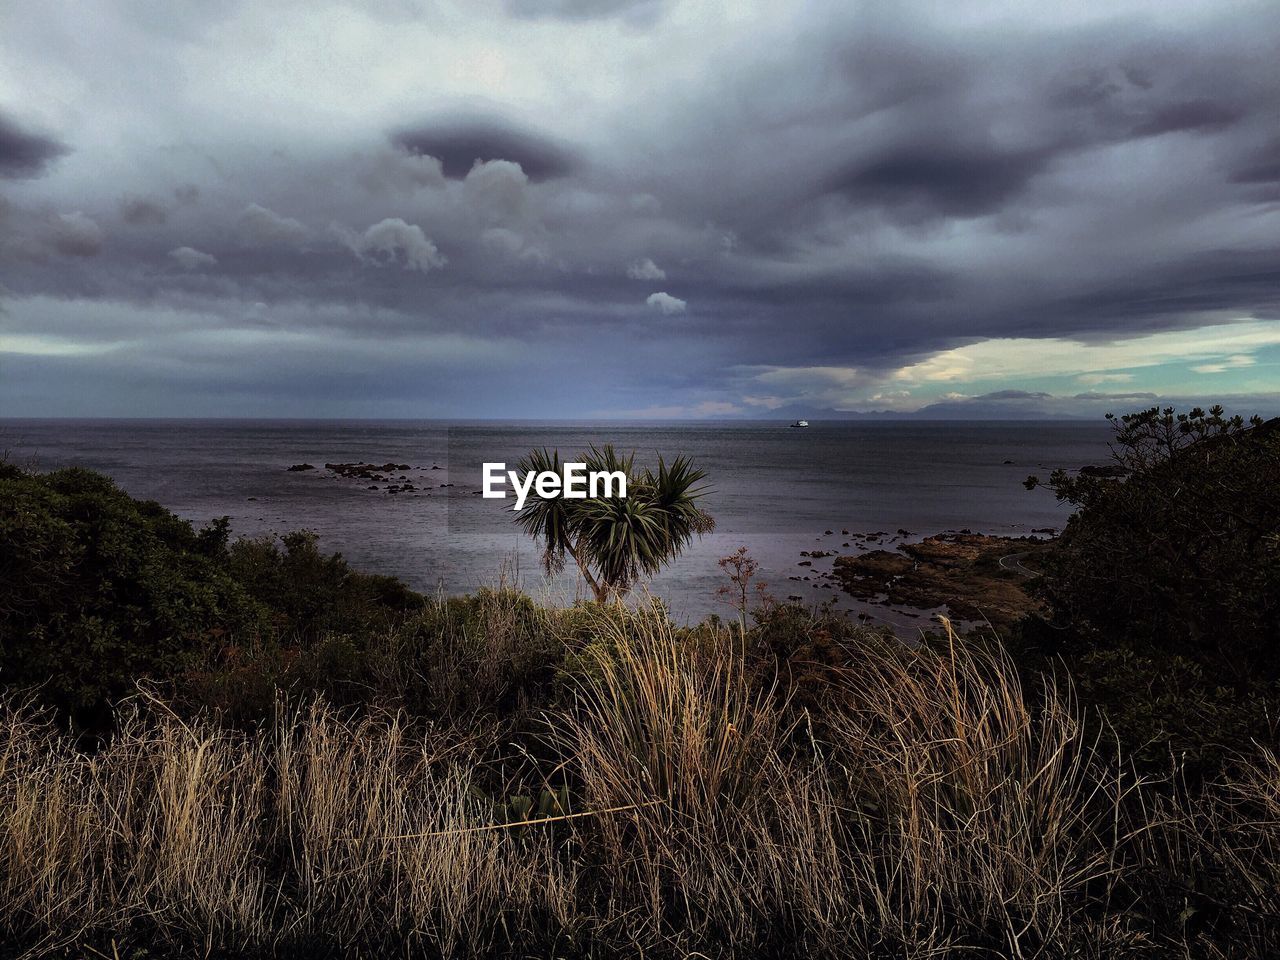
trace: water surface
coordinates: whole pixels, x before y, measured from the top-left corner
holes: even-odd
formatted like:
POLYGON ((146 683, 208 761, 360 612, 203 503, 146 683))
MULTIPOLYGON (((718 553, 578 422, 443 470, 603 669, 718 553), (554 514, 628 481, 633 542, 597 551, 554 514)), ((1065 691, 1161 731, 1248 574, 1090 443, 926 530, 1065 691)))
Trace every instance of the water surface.
POLYGON ((771 594, 827 601, 909 628, 919 621, 902 612, 860 603, 822 586, 814 572, 830 569, 830 560, 799 568, 800 550, 856 551, 840 532, 909 531, 912 539, 957 528, 1016 537, 1063 524, 1069 510, 1044 491, 1027 492, 1020 483, 1029 474, 1105 461, 1109 431, 1105 423, 1047 422, 815 422, 806 430, 779 423, 447 423, 427 421, 0 420, 0 447, 11 461, 44 469, 77 464, 107 473, 133 496, 154 499, 197 524, 228 515, 236 534, 255 536, 308 527, 360 569, 397 575, 417 589, 464 593, 505 576, 540 598, 569 601, 582 590, 571 571, 549 580, 542 575, 535 546, 510 523, 512 502, 480 498, 482 461, 514 462, 534 447, 557 448, 565 457, 592 442, 636 451, 642 463, 686 453, 709 473, 707 504, 718 527, 648 585, 680 618, 697 619, 712 611, 728 612, 715 593, 725 579, 715 560, 745 544, 759 561, 771 594), (416 492, 391 494, 380 484, 335 477, 322 466, 325 462, 405 463, 416 492), (288 473, 288 465, 307 462, 321 469, 288 473))

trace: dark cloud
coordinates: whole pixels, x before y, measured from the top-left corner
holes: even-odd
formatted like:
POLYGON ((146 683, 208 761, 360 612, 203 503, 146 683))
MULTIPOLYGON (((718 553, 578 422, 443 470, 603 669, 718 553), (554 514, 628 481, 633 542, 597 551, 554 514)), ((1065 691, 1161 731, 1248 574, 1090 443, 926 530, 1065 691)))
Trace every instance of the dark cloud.
POLYGON ((507 160, 519 164, 529 179, 536 182, 569 176, 581 167, 581 158, 553 139, 500 120, 476 118, 446 120, 407 127, 393 133, 390 138, 394 144, 413 153, 439 159, 446 177, 457 179, 464 177, 477 161, 507 160))
POLYGON ((256 203, 251 203, 240 212, 237 225, 242 243, 248 246, 259 246, 297 248, 305 244, 311 234, 306 226, 297 219, 281 215, 256 203))
POLYGON ((937 142, 903 146, 850 166, 827 181, 826 189, 842 193, 857 202, 916 209, 936 215, 965 217, 982 215, 998 209, 1025 187, 1032 177, 1042 171, 1053 155, 1048 150, 1010 151, 992 145, 937 142))
POLYGON ((1231 182, 1243 184, 1266 184, 1280 182, 1280 139, 1277 139, 1248 157, 1241 166, 1231 174, 1231 182))
POLYGON ((80 257, 94 257, 102 251, 104 244, 104 233, 96 221, 81 212, 77 211, 72 213, 58 215, 54 221, 53 244, 59 252, 69 256, 80 257))
POLYGON ((157 226, 166 222, 168 214, 166 207, 154 198, 130 195, 123 198, 120 207, 121 217, 127 223, 134 226, 157 226))
MULTIPOLYGON (((813 182, 809 196, 839 195, 861 208, 880 209, 905 222, 978 217, 1020 208, 1038 178, 1095 164, 1089 155, 1169 135, 1225 138, 1239 127, 1243 144, 1268 114, 1276 123, 1276 81, 1266 81, 1267 45, 1232 28, 1204 37, 1089 30, 1064 31, 1053 45, 1027 35, 1000 45, 975 36, 966 44, 933 29, 911 29, 881 16, 847 43, 833 40, 843 85, 840 97, 797 105, 791 133, 813 144, 824 143, 831 158, 813 182)), ((1274 151, 1239 170, 1241 183, 1267 177, 1274 167, 1274 151)), ((803 175, 803 165, 792 163, 794 172, 803 175)))
POLYGON ((1280 319, 1280 239, 1251 249, 1200 249, 1175 263, 1153 264, 1137 274, 1122 276, 1088 290, 1089 281, 1081 282, 1082 290, 1043 305, 1047 315, 1063 330, 1110 335, 1121 322, 1128 331, 1137 332, 1203 322, 1219 311, 1236 311, 1239 315, 1280 319), (1172 318, 1182 318, 1182 323, 1171 323, 1172 318), (1075 317, 1075 326, 1068 326, 1075 317))
MULTIPOLYGON (((284 96, 250 64, 223 88, 215 65, 244 57, 236 30, 175 29, 147 35, 148 72, 122 51, 118 86, 89 82, 65 115, 76 122, 78 163, 50 166, 59 144, 22 154, 23 175, 51 174, 6 190, 0 257, 16 332, 39 347, 43 336, 112 345, 113 384, 151 368, 194 377, 190 350, 199 347, 204 409, 216 411, 220 383, 275 410, 288 390, 292 409, 397 401, 445 415, 475 413, 475 379, 502 355, 520 359, 494 376, 490 414, 577 415, 591 409, 705 407, 711 401, 749 412, 904 408, 949 393, 983 393, 932 410, 966 416, 1057 409, 1079 387, 1033 376, 921 382, 908 400, 894 378, 901 369, 988 339, 1105 341, 1280 316, 1280 243, 1274 221, 1280 184, 1280 78, 1272 67, 1280 23, 1241 3, 1110 16, 1018 6, 957 21, 931 3, 769 6, 720 25, 695 3, 666 18, 664 4, 516 0, 436 23, 418 3, 388 0, 353 38, 333 37, 333 71, 315 69, 286 30, 277 39, 307 97, 284 96), (421 394, 340 394, 384 368, 409 371, 419 354, 452 359, 465 341, 466 360, 443 362, 421 394), (388 56, 355 97, 325 84, 380 38, 388 56), (155 83, 155 70, 204 63, 203 86, 155 83), (309 362, 329 373, 325 388, 298 374, 309 362), (573 354, 583 377, 564 377, 558 357, 573 354), (369 365, 358 377, 338 375, 351 357, 369 365), (451 33, 433 49, 425 27, 451 33), (429 109, 435 119, 392 127, 429 109)), ((73 49, 40 51, 57 69, 89 69, 73 49)), ((108 360, 88 354, 47 369, 106 370, 108 360)), ((1270 369, 1262 359, 1229 375, 1255 383, 1270 369)), ((18 156, 0 125, 0 159, 18 156)), ((32 94, 49 85, 29 60, 32 94)))
POLYGON ((70 152, 69 148, 52 138, 24 128, 0 112, 0 178, 22 179, 40 177, 54 160, 70 152))
POLYGON ((1246 110, 1234 104, 1218 102, 1208 98, 1172 103, 1158 107, 1148 118, 1135 125, 1133 132, 1135 136, 1154 136, 1173 132, 1218 130, 1229 126, 1243 118, 1246 110))
POLYGON ((186 270, 194 270, 216 266, 217 260, 214 256, 187 246, 182 246, 169 251, 168 256, 186 270))

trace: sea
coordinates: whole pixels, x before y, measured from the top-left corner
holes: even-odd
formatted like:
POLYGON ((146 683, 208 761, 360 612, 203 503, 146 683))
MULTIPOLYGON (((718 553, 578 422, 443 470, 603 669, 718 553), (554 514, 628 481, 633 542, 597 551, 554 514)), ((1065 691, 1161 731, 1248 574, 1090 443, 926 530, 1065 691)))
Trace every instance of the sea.
POLYGON ((341 553, 359 570, 395 575, 424 593, 463 594, 484 586, 513 585, 546 602, 569 603, 587 593, 572 566, 556 576, 544 575, 537 546, 514 525, 513 500, 482 498, 482 463, 503 462, 512 470, 522 455, 536 448, 559 451, 562 461, 593 444, 635 453, 638 466, 686 455, 707 474, 704 504, 717 526, 636 592, 660 598, 681 622, 695 622, 712 613, 735 615, 718 590, 730 581, 717 561, 744 546, 759 565, 757 579, 773 597, 834 608, 907 634, 928 626, 930 612, 899 609, 849 598, 828 577, 834 556, 808 559, 801 552, 853 554, 960 529, 1014 537, 1061 529, 1071 510, 1045 489, 1025 490, 1026 476, 1108 461, 1110 430, 1105 422, 814 421, 805 429, 782 422, 456 422, 424 421, 0 419, 0 455, 21 466, 41 470, 77 465, 104 472, 135 498, 153 499, 198 526, 226 515, 235 535, 261 538, 303 528, 316 532, 324 549, 341 553), (341 463, 394 464, 383 480, 343 476, 324 465, 341 463), (869 545, 856 534, 881 534, 869 545), (317 469, 289 470, 306 463, 317 469))

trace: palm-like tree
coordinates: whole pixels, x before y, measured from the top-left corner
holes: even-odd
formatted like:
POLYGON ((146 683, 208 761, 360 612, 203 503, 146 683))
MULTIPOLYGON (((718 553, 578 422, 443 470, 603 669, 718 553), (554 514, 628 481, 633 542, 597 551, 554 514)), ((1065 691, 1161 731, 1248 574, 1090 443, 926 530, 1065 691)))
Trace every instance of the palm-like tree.
MULTIPOLYGON (((714 528, 714 519, 697 505, 707 488, 700 485, 707 475, 682 456, 669 463, 660 457, 656 471, 649 469, 636 473, 633 454, 620 456, 610 444, 598 449, 594 445, 577 459, 586 465, 587 473, 620 471, 627 476, 627 498, 541 499, 533 490, 515 521, 543 546, 542 563, 549 574, 563 569, 567 557, 572 558, 599 602, 624 595, 636 581, 659 571, 691 542, 714 528)), ((557 451, 532 451, 518 464, 521 471, 561 473, 562 462, 557 451)))

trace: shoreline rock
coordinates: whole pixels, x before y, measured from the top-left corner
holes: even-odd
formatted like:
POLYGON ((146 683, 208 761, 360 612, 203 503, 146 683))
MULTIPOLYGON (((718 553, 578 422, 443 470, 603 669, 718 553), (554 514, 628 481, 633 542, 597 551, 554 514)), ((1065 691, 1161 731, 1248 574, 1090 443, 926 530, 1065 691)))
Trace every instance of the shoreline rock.
POLYGON ((1041 553, 1051 547, 1042 539, 1001 537, 963 531, 939 534, 915 543, 900 544, 895 551, 877 549, 861 555, 836 557, 831 576, 847 594, 866 602, 879 602, 920 610, 942 607, 957 620, 986 621, 997 627, 1010 626, 1027 614, 1042 611, 1044 605, 1026 590, 1026 578, 1013 570, 1002 567, 999 560, 1011 554, 1041 553))

